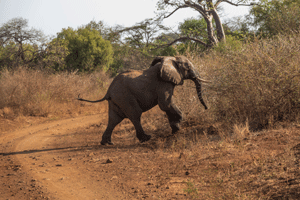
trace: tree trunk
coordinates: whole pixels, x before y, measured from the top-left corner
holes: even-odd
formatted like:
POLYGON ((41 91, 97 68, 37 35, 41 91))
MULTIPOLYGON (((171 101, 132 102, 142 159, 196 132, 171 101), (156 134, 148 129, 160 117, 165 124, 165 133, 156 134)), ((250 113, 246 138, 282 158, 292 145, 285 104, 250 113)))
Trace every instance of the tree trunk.
POLYGON ((214 32, 212 21, 212 19, 213 19, 211 15, 207 15, 209 16, 205 16, 204 18, 207 24, 207 31, 209 42, 208 46, 211 47, 217 44, 218 43, 218 39, 215 37, 214 32))
POLYGON ((216 10, 214 9, 213 8, 212 14, 215 21, 216 26, 217 36, 219 42, 223 41, 226 42, 226 39, 224 31, 221 20, 216 10))

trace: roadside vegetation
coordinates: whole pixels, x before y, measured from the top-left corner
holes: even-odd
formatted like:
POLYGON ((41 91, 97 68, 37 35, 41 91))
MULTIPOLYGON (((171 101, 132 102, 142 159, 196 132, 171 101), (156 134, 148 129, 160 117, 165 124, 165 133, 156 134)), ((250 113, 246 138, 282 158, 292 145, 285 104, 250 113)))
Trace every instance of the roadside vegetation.
MULTIPOLYGON (((209 109, 205 112, 197 100, 196 91, 190 81, 176 88, 175 100, 184 114, 183 131, 176 136, 167 136, 168 124, 162 112, 155 109, 145 114, 148 120, 143 122, 145 129, 157 135, 153 142, 145 146, 160 153, 161 158, 147 156, 158 166, 163 165, 160 176, 154 166, 148 173, 156 177, 154 186, 171 188, 165 180, 171 177, 186 177, 179 179, 180 191, 187 197, 195 199, 296 199, 300 196, 299 179, 299 165, 300 143, 298 126, 300 118, 300 39, 299 30, 300 2, 296 0, 266 0, 252 6, 250 13, 242 19, 233 19, 223 24, 221 38, 215 37, 216 41, 209 40, 210 34, 218 35, 219 26, 215 25, 216 30, 209 34, 207 23, 203 17, 187 19, 180 23, 176 34, 163 25, 161 19, 148 19, 131 27, 106 27, 103 22, 93 21, 75 30, 71 28, 64 29, 53 39, 46 38, 41 32, 27 28, 27 20, 19 18, 11 20, 0 27, 0 120, 15 120, 21 116, 41 117, 54 119, 62 117, 91 114, 107 108, 105 103, 89 105, 75 101, 78 94, 90 99, 98 99, 104 95, 113 77, 123 70, 130 69, 143 69, 148 67, 154 57, 160 55, 166 56, 185 55, 197 66, 201 76, 213 83, 203 85, 203 95, 209 109), (15 35, 20 27, 27 36, 15 35), (28 38, 22 41, 13 38, 28 38)), ((160 9, 175 5, 170 1, 159 1, 160 9)), ((125 128, 128 133, 134 135, 133 128, 126 129, 126 120, 117 131, 122 136, 121 128, 125 128)), ((144 146, 135 145, 137 150, 132 152, 136 157, 144 146)), ((142 197, 143 192, 131 192, 142 197)), ((92 132, 86 132, 92 136, 92 132)))

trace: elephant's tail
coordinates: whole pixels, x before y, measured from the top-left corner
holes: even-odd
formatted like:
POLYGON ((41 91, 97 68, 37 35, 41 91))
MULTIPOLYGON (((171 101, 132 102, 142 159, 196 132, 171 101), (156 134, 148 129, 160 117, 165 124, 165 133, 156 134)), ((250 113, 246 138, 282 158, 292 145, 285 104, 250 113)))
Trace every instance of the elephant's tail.
POLYGON ((79 93, 77 100, 82 101, 90 102, 91 103, 95 103, 100 102, 105 100, 109 100, 109 96, 108 98, 106 94, 102 99, 94 101, 84 99, 80 98, 80 94, 79 93))

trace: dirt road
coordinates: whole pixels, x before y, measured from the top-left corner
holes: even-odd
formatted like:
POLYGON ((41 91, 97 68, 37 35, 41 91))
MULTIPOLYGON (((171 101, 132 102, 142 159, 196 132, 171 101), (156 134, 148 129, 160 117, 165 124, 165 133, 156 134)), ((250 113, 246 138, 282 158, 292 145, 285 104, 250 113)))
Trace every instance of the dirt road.
POLYGON ((166 118, 161 112, 155 111, 149 115, 145 114, 143 124, 145 131, 153 136, 151 140, 142 144, 136 139, 134 127, 128 120, 124 120, 115 130, 112 138, 114 146, 100 146, 101 137, 106 127, 107 113, 45 122, 21 127, 17 130, 0 133, 0 199, 21 200, 26 199, 85 199, 89 200, 102 199, 233 199, 258 199, 262 197, 268 199, 299 199, 300 189, 299 157, 300 153, 300 127, 294 126, 277 130, 271 130, 254 133, 244 133, 242 128, 232 136, 219 136, 216 130, 209 126, 200 125, 191 121, 183 123, 183 131, 175 135, 170 135, 171 131, 166 118))
POLYGON ((99 122, 104 116, 100 115, 87 116, 62 120, 28 127, 23 129, 1 135, 0 142, 1 180, 0 193, 1 199, 80 199, 127 199, 126 195, 103 179, 100 174, 90 170, 78 157, 78 153, 85 154, 89 151, 91 147, 74 144, 64 141, 69 135, 80 128, 88 127, 99 122), (64 144, 57 144, 63 139, 64 144))

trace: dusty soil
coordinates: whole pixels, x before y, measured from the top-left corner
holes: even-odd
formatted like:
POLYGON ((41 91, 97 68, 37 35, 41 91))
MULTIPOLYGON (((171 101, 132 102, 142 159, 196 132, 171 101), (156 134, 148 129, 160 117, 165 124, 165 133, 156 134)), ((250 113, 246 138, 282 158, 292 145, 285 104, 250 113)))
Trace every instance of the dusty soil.
POLYGON ((75 117, 67 119, 42 121, 9 125, 14 129, 0 134, 0 199, 149 199, 300 199, 300 173, 299 169, 300 147, 300 129, 294 125, 276 130, 272 130, 253 133, 247 132, 240 128, 229 136, 219 131, 215 126, 201 125, 194 122, 183 122, 183 131, 174 136, 170 134, 170 129, 165 118, 162 113, 144 114, 144 118, 151 116, 161 123, 158 129, 153 124, 159 123, 147 120, 142 123, 147 132, 153 135, 153 139, 144 144, 140 144, 135 136, 134 129, 129 121, 125 120, 116 129, 113 135, 114 146, 101 146, 99 142, 107 122, 107 115, 105 111, 101 114, 75 117))

